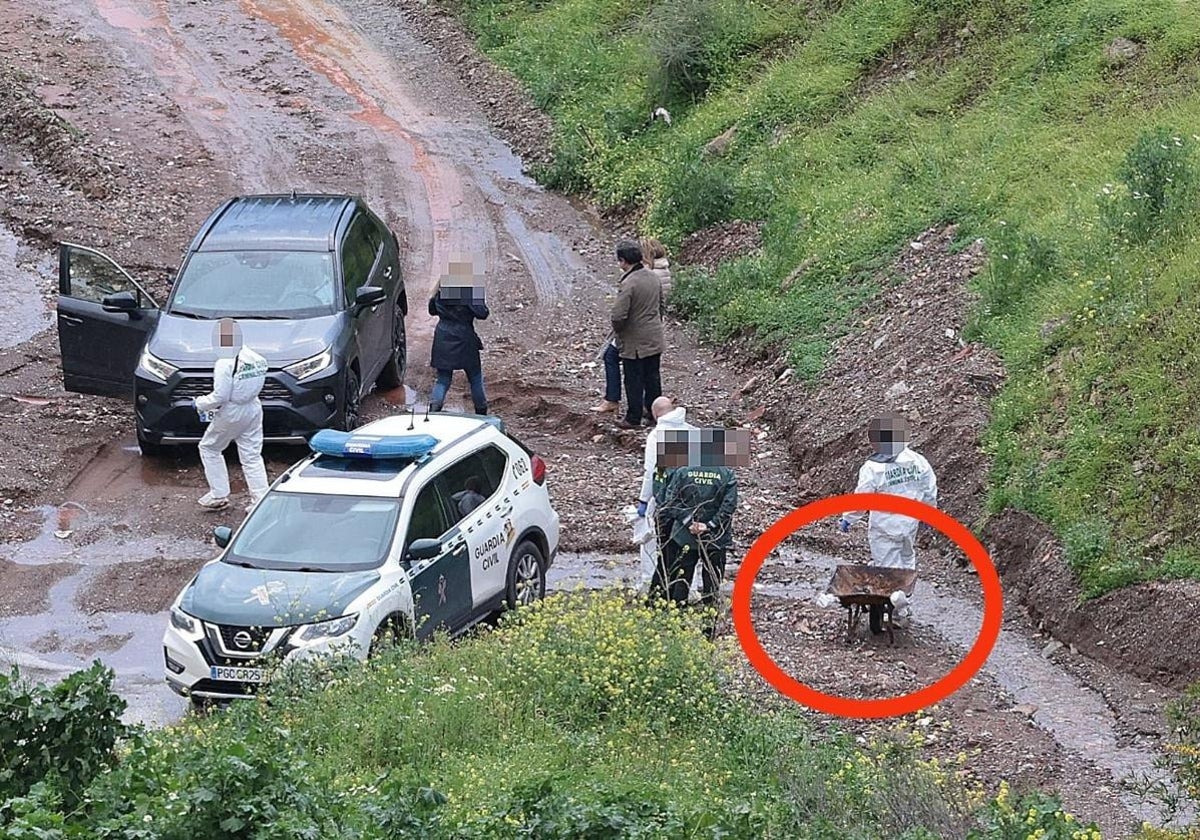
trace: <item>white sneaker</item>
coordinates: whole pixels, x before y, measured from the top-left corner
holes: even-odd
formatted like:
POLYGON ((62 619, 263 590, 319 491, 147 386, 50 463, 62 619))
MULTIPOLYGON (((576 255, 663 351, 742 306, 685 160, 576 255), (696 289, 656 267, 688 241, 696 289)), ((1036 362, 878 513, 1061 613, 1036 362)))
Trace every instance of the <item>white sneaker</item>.
POLYGON ((210 510, 218 510, 226 508, 229 503, 228 497, 216 497, 210 491, 196 501, 200 506, 210 510))

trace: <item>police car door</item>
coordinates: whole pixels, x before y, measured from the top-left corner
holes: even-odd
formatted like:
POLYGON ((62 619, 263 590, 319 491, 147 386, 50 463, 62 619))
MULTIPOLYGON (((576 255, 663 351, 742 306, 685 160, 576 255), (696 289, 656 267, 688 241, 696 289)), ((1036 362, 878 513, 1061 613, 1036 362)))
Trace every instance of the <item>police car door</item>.
POLYGON ((452 518, 465 537, 470 549, 470 565, 474 608, 478 611, 493 607, 506 588, 508 559, 512 546, 513 531, 511 515, 513 506, 500 487, 493 462, 496 456, 505 457, 496 446, 490 444, 459 460, 442 472, 439 477, 444 493, 452 502, 452 518))
POLYGON ((435 557, 427 560, 410 560, 409 572, 417 637, 424 638, 441 629, 454 634, 468 620, 473 604, 471 585, 470 559, 467 543, 459 529, 450 527, 448 500, 443 495, 435 478, 419 488, 409 518, 403 557, 407 557, 408 546, 417 539, 439 539, 442 551, 435 557))

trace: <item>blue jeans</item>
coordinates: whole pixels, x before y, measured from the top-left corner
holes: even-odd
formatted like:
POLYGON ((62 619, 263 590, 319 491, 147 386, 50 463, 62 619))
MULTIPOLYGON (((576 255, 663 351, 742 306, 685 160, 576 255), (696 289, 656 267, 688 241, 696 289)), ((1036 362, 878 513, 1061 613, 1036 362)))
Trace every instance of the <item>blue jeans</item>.
POLYGON ((610 343, 605 349, 603 357, 605 372, 605 400, 614 403, 619 403, 621 399, 621 363, 617 348, 610 343))
MULTIPOLYGON (((476 414, 487 414, 487 400, 484 388, 482 368, 480 367, 472 371, 465 371, 469 384, 476 414)), ((431 395, 430 402, 432 410, 441 410, 452 381, 454 370, 438 369, 434 387, 431 395)))

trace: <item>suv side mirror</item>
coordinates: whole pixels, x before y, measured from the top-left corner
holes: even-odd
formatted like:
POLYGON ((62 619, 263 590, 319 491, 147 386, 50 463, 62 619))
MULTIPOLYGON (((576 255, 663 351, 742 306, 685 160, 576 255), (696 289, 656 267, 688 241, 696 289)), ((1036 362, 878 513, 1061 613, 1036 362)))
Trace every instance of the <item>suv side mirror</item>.
POLYGON ((412 560, 425 560, 434 558, 440 554, 442 550, 442 546, 440 541, 436 539, 419 539, 412 542, 409 547, 407 553, 407 557, 412 560))
POLYGON ((383 288, 375 286, 362 286, 357 290, 355 298, 355 313, 356 315, 363 310, 371 308, 384 302, 387 296, 386 292, 383 288))
POLYGON ((113 313, 125 312, 133 316, 139 308, 138 297, 132 291, 121 291, 103 297, 101 303, 103 311, 113 313))
POLYGON ((216 526, 213 531, 214 540, 217 546, 221 548, 226 548, 231 540, 232 534, 232 529, 227 526, 216 526))
POLYGON ((175 282, 177 278, 177 274, 176 270, 168 270, 164 278, 166 286, 170 287, 174 286, 175 282))

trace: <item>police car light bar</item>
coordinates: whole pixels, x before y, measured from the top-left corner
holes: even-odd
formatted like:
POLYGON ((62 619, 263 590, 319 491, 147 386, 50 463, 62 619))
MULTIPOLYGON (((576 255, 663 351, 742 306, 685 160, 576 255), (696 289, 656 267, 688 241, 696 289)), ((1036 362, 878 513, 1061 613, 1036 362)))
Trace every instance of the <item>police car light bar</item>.
POLYGON ((413 435, 377 435, 331 430, 326 429, 316 432, 309 441, 310 449, 316 453, 333 457, 377 459, 401 459, 416 460, 429 454, 439 443, 438 439, 427 434, 413 435))

